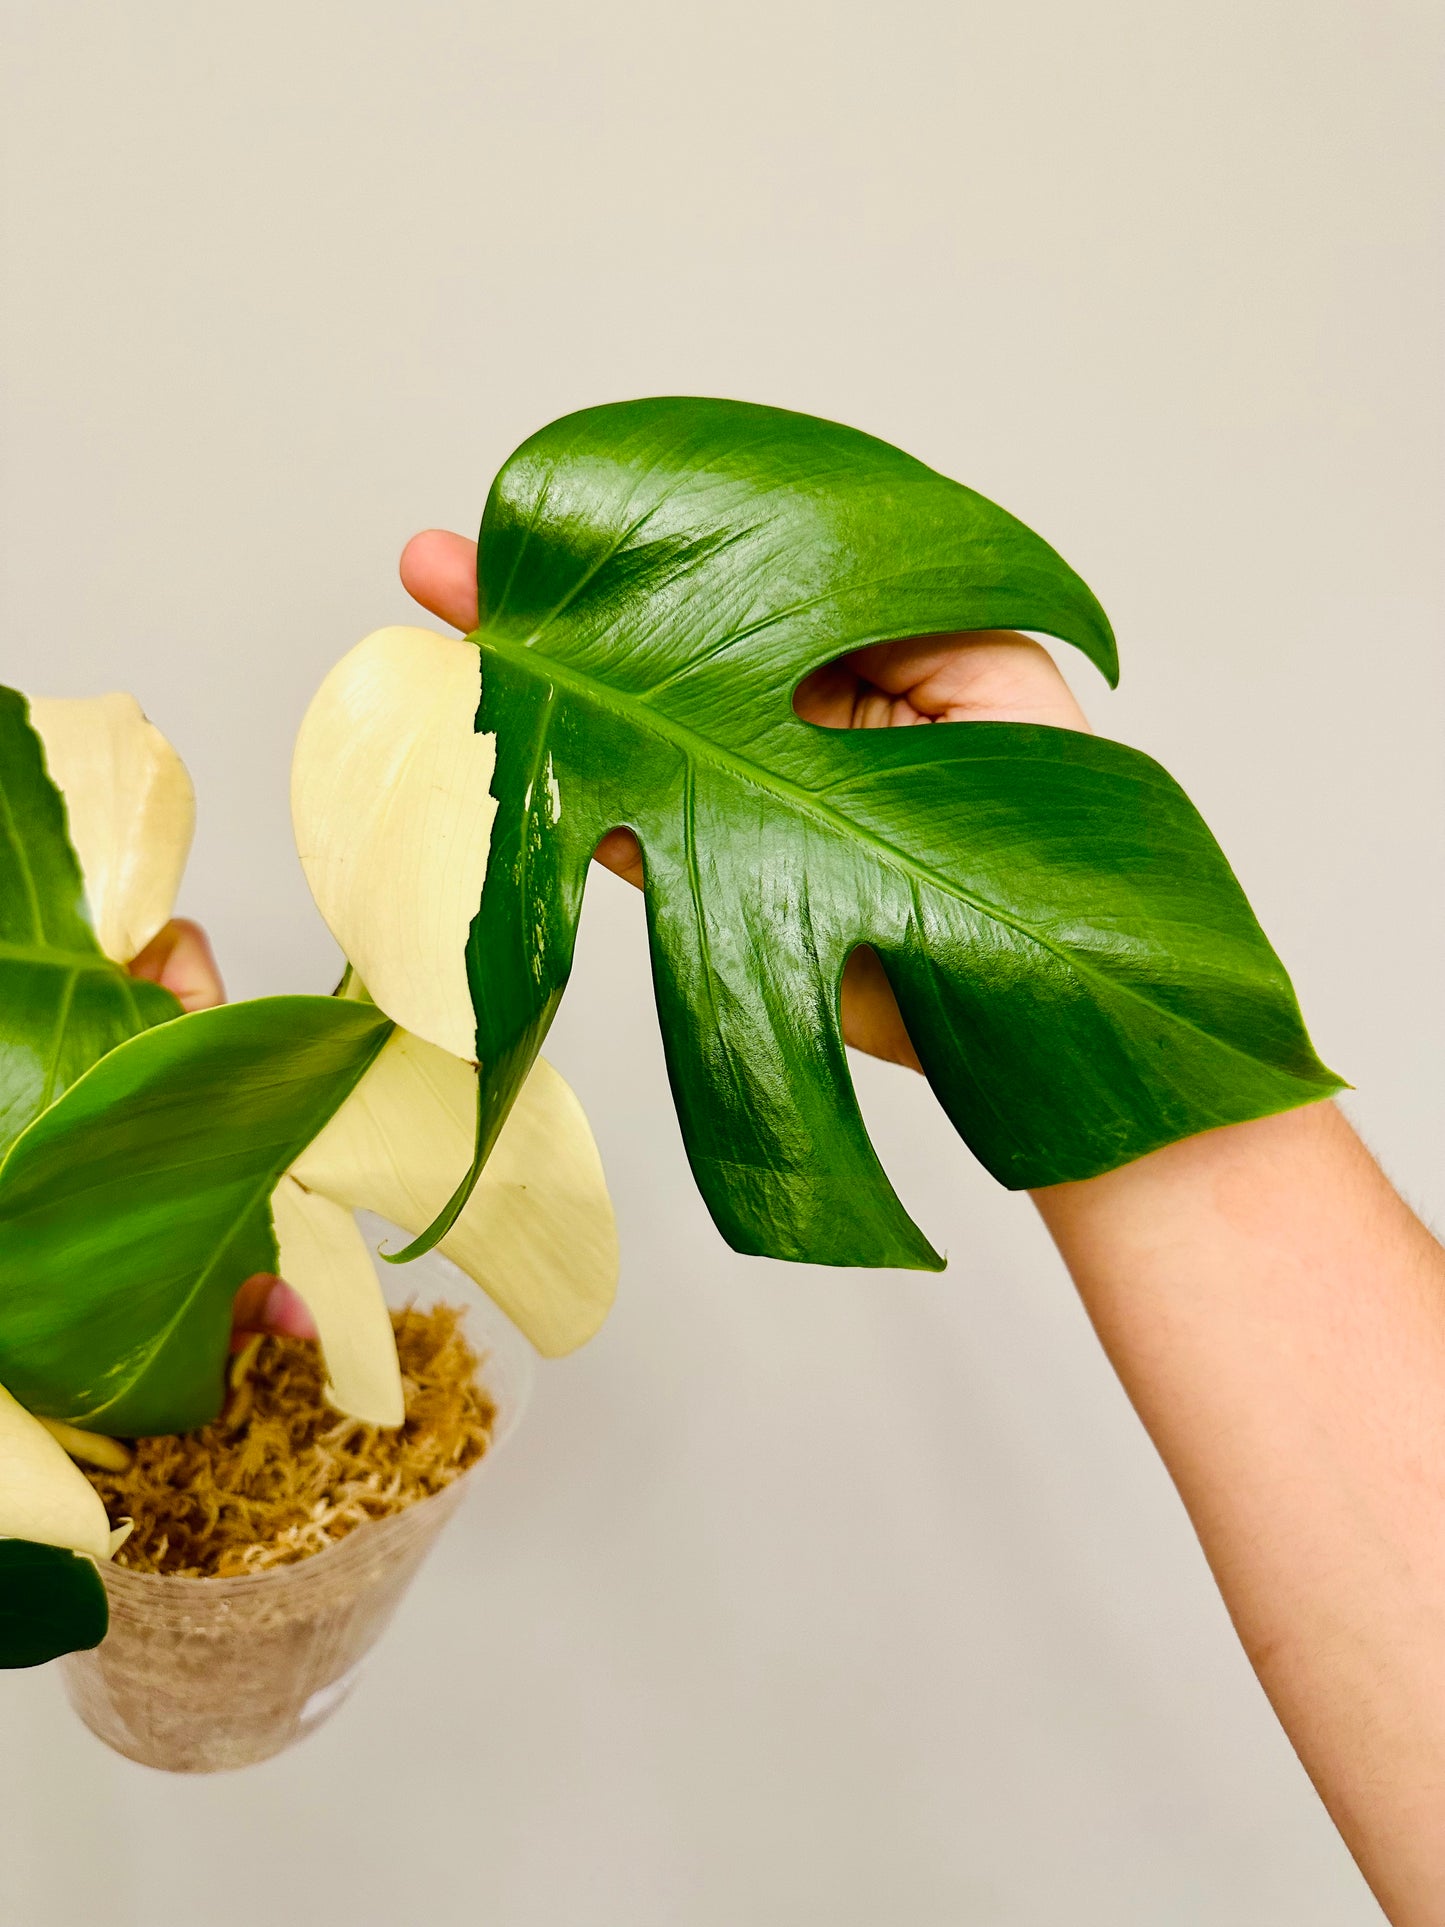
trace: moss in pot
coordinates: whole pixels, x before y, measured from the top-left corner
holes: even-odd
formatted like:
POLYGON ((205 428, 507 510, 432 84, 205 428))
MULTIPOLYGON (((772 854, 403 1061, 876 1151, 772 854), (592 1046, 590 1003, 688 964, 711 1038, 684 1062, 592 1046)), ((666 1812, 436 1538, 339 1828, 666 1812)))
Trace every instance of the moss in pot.
MULTIPOLYGON (((350 1696, 365 1659, 437 1536, 525 1413, 536 1355, 517 1329, 438 1253, 403 1271, 385 1270, 409 1411, 402 1451, 387 1452, 388 1433, 348 1418, 324 1403, 317 1348, 303 1340, 266 1336, 237 1378, 219 1418, 199 1434, 140 1441, 126 1470, 89 1474, 113 1513, 127 1499, 138 1516, 136 1533, 103 1570, 111 1627, 101 1646, 62 1659, 64 1687, 84 1722, 114 1749, 142 1763, 188 1773, 224 1770, 260 1762, 316 1730, 350 1696), (292 1454, 246 1452, 249 1442, 275 1424, 288 1431, 292 1454), (241 1498, 250 1532, 235 1531, 224 1514, 232 1496, 241 1498), (258 1487, 265 1496, 259 1519, 249 1503, 258 1487), (274 1504, 277 1480, 286 1487, 283 1503, 274 1504)), ((376 1220, 374 1237, 394 1243, 395 1231, 376 1220)))

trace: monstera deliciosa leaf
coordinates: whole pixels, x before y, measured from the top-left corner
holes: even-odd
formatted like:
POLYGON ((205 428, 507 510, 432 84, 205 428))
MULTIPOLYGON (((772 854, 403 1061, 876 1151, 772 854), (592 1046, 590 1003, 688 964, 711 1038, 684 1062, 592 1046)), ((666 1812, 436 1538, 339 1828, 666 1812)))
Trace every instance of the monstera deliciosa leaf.
POLYGON ((301 785, 297 829, 317 897, 349 955, 385 901, 412 948, 391 940, 383 1003, 400 1020, 447 1043, 469 1030, 482 1071, 477 1163, 485 1157, 566 986, 589 857, 607 830, 630 826, 642 846, 655 987, 674 1095, 693 1172, 718 1225, 737 1249, 817 1262, 930 1266, 941 1262, 900 1205, 873 1154, 850 1086, 839 1025, 839 979, 854 947, 870 944, 882 960, 930 1083, 969 1146, 1004 1184, 1029 1188, 1100 1173, 1185 1134, 1310 1102, 1339 1085, 1312 1052, 1290 985, 1209 831, 1165 771, 1131 748, 1058 728, 994 722, 844 733, 801 721, 792 695, 811 670, 877 640, 1004 627, 1040 632, 1076 646, 1112 680, 1115 642, 1097 600, 1050 546, 993 503, 878 440, 823 420, 725 401, 667 398, 591 409, 556 422, 520 447, 494 481, 482 524, 478 563, 480 625, 465 646, 417 632, 383 632, 332 673, 306 726, 315 738, 352 736, 349 778, 356 816, 344 891, 301 785), (380 700, 409 647, 414 681, 441 692, 440 649, 492 768, 488 866, 465 951, 470 1008, 461 1012, 457 903, 437 914, 467 814, 432 799, 406 850, 368 864, 368 821, 391 820, 366 775, 397 750, 389 713, 424 764, 436 734, 417 724, 424 696, 380 700), (419 928, 445 938, 443 955, 417 964, 419 928))

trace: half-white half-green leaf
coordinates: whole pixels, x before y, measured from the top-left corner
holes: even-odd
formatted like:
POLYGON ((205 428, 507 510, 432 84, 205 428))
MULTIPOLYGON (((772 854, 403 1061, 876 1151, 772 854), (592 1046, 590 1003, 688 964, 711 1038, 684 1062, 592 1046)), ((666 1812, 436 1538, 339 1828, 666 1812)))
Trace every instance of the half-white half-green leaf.
POLYGON ((480 653, 474 644, 439 632, 397 626, 375 632, 350 651, 330 672, 311 703, 298 735, 292 771, 293 826, 303 869, 322 916, 380 1008, 409 1032, 463 1059, 475 1060, 475 1021, 466 972, 466 945, 485 877, 495 803, 489 791, 495 759, 493 739, 474 733, 480 697, 480 653))
POLYGON ((28 698, 29 719, 43 746, 47 769, 65 804, 70 841, 80 864, 92 923, 102 950, 115 962, 128 964, 170 919, 192 840, 195 820, 194 791, 184 764, 164 735, 145 716, 132 695, 115 693, 95 698, 65 699, 28 698))

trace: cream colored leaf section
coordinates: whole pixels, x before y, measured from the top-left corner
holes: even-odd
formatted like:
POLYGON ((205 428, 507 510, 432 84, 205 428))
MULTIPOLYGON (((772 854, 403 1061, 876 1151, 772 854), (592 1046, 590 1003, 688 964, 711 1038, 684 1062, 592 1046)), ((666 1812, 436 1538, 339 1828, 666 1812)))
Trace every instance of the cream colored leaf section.
POLYGON ((495 740, 473 730, 481 689, 481 657, 476 646, 454 636, 399 626, 378 631, 351 650, 326 677, 303 720, 292 765, 292 813, 297 846, 311 891, 332 933, 381 1009, 404 1028, 463 1059, 475 1058, 475 1020, 466 975, 465 944, 481 898, 496 804, 490 793, 495 740))
POLYGON ((100 1560, 110 1557, 111 1529, 102 1501, 87 1479, 47 1429, 6 1391, 0 1387, 0 1536, 76 1550, 100 1560))
POLYGON ((93 1433, 49 1417, 39 1417, 38 1421, 74 1460, 116 1473, 122 1473, 129 1469, 134 1455, 121 1441, 102 1434, 93 1433))
POLYGON ((328 1396, 339 1409, 370 1424, 395 1427, 404 1421, 404 1398, 392 1324, 369 1249, 347 1205, 307 1190, 291 1176, 284 1177, 271 1198, 280 1273, 301 1297, 314 1317, 329 1376, 328 1396))
POLYGON ((170 919, 194 832, 195 804, 191 779, 173 747, 128 694, 82 699, 29 699, 30 720, 43 744, 48 771, 65 798, 70 838, 82 869, 92 922, 102 949, 116 962, 129 963, 170 919))
MULTIPOLYGON (((478 1283, 545 1356, 560 1356, 585 1342, 602 1324, 615 1296, 618 1260, 615 1224, 599 1156, 582 1108, 563 1078, 540 1059, 525 1084, 468 1204, 439 1247, 478 1283)), ((429 1225, 447 1199, 471 1159, 476 1108, 475 1068, 400 1030, 394 1034, 345 1103, 293 1168, 307 1187, 346 1204, 375 1211, 413 1235, 429 1225)))

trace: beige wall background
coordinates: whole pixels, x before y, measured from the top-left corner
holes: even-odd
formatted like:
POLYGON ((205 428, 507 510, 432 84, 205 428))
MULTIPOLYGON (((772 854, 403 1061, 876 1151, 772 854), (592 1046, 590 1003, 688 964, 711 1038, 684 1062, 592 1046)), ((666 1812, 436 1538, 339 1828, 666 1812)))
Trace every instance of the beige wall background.
MULTIPOLYGON (((1358 1087, 1348 1105, 1413 1200, 1442 1211, 1443 966, 1439 10, 1426 0, 1031 0, 869 4, 265 0, 240 8, 3 0, 0 677, 45 694, 132 688, 189 760, 202 821, 184 906, 212 927, 235 994, 329 987, 336 960, 294 864, 285 802, 290 741, 310 691, 344 648, 407 611, 394 557, 418 526, 475 527, 494 468, 525 433, 568 408, 636 393, 690 391, 762 399, 856 422, 1004 502, 1066 552, 1113 613, 1126 669, 1118 696, 1077 675, 1097 725, 1158 755, 1210 818, 1295 977, 1321 1049, 1358 1087)), ((586 1353, 546 1370, 532 1420, 438 1555, 350 1708, 293 1755, 235 1778, 174 1782, 108 1756, 74 1722, 49 1671, 0 1680, 0 1917, 11 1927, 196 1927, 408 1920, 436 1927, 877 1927, 1359 1927, 1378 1918, 1251 1679, 1184 1519, 1025 1201, 993 1189, 907 1074, 862 1064, 857 1076, 888 1167, 951 1265, 944 1276, 815 1273, 737 1258, 720 1245, 687 1181, 650 1006, 640 903, 605 877, 591 888, 578 973, 550 1051, 588 1102, 614 1183, 626 1254, 617 1315, 586 1353)))

